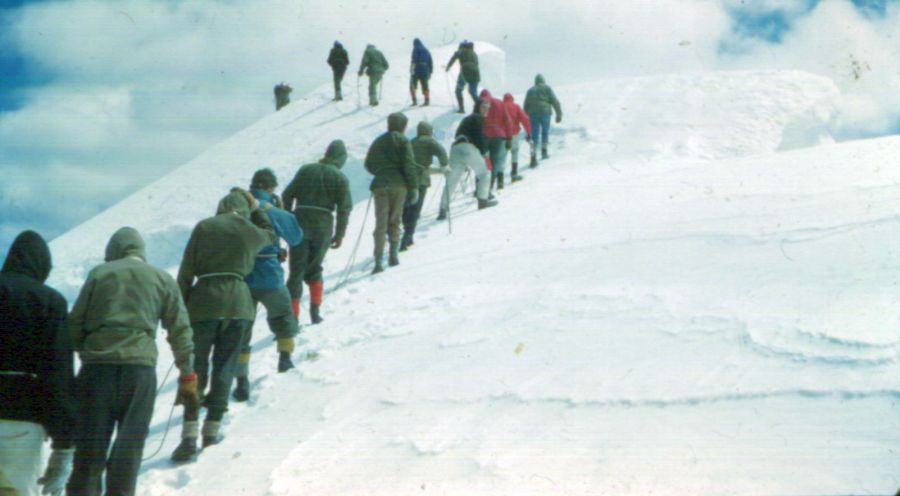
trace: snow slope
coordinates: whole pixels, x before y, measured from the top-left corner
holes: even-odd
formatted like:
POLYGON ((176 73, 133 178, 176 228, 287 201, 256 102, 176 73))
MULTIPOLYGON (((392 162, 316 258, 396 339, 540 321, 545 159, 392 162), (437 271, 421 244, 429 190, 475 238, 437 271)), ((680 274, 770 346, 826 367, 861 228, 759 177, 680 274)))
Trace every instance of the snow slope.
MULTIPOLYGON (((434 220, 440 179, 430 193, 416 245, 401 256, 401 266, 371 278, 371 218, 366 223, 366 176, 360 165, 368 144, 384 127, 385 115, 405 102, 406 85, 401 73, 385 86, 385 103, 375 110, 330 102, 325 87, 253 126, 51 244, 57 267, 52 280, 71 296, 116 227, 129 223, 148 235, 153 261, 174 270, 191 225, 209 213, 229 185, 246 183, 253 170, 267 164, 286 182, 297 164, 313 160, 333 136, 347 140, 352 160, 345 166, 358 200, 348 232, 362 239, 347 285, 327 295, 324 324, 303 331, 319 358, 280 376, 274 370, 276 353, 260 314, 251 369, 255 387, 250 403, 232 406, 224 441, 191 466, 171 467, 166 460, 177 442, 177 426, 165 440, 161 453, 145 462, 139 491, 141 495, 307 494, 888 494, 898 486, 900 367, 897 360, 898 296, 896 197, 900 194, 900 138, 832 144, 827 133, 829 111, 837 92, 830 81, 800 72, 675 75, 556 87, 567 117, 552 135, 551 159, 499 194, 500 207, 476 212, 470 195, 457 196, 451 234, 434 220)), ((434 107, 409 111, 412 124, 427 116, 445 138, 457 122, 436 76, 434 107)), ((162 389, 146 452, 151 456, 163 439, 175 387, 170 378, 162 389)), ((352 240, 328 256, 326 287, 333 288, 352 252, 352 240)), ((160 378, 168 370, 170 357, 161 339, 160 378)), ((501 52, 489 58, 502 67, 501 52)))

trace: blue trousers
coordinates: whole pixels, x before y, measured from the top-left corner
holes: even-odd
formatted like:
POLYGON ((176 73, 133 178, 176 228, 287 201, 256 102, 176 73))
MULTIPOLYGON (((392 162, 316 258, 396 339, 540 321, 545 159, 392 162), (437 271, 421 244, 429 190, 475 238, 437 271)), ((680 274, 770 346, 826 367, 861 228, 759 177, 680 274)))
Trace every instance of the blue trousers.
POLYGON ((530 114, 529 117, 531 121, 532 131, 532 137, 534 144, 534 149, 537 150, 538 148, 545 149, 547 148, 548 138, 552 114, 550 112, 545 114, 530 114))
POLYGON ((477 88, 478 90, 478 81, 467 82, 462 73, 460 71, 457 81, 455 93, 458 98, 462 98, 463 89, 468 85, 469 93, 474 101, 478 101, 477 88))

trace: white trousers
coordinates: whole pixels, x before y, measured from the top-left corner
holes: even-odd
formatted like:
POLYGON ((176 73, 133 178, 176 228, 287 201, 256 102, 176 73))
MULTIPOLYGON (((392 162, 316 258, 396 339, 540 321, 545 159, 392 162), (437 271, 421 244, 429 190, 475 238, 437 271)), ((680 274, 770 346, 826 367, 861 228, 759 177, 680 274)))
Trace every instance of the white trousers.
POLYGON ((449 157, 449 173, 446 179, 446 186, 442 195, 441 208, 445 210, 449 207, 449 195, 453 194, 466 169, 471 169, 477 179, 477 198, 484 200, 488 199, 490 183, 490 173, 483 157, 475 146, 469 143, 459 143, 451 146, 449 157))
POLYGON ((36 480, 41 476, 43 457, 43 447, 46 436, 43 426, 35 423, 0 419, 0 496, 12 495, 17 496, 39 496, 39 488, 36 480))

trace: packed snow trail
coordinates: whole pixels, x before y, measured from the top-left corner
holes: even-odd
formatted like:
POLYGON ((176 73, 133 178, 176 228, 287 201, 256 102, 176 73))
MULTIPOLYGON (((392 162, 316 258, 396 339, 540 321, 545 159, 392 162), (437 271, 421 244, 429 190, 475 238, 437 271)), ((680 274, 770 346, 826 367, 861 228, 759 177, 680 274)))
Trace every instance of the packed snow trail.
MULTIPOLYGON (((283 375, 275 373, 276 353, 261 311, 255 329, 251 401, 230 407, 223 444, 205 451, 195 465, 172 468, 167 457, 179 440, 170 434, 160 456, 144 464, 139 495, 188 494, 888 494, 898 486, 900 368, 897 361, 897 199, 900 173, 889 165, 900 158, 900 138, 827 145, 827 115, 836 91, 832 82, 800 72, 660 76, 555 88, 564 106, 565 120, 552 134, 551 159, 502 192, 499 207, 477 212, 470 196, 457 198, 452 237, 434 218, 437 203, 428 201, 415 246, 401 256, 401 265, 370 278, 372 240, 367 226, 347 285, 330 293, 323 306, 324 323, 303 331, 319 358, 283 375)), ((347 140, 352 160, 344 167, 358 193, 345 247, 328 255, 326 287, 334 286, 352 252, 346 243, 362 226, 367 178, 360 165, 367 146, 384 127, 384 118, 407 98, 403 74, 385 82, 385 102, 375 110, 327 102, 330 88, 295 102, 53 243, 58 284, 71 295, 115 228, 127 222, 148 235, 151 260, 175 271, 188 230, 211 211, 228 186, 245 183, 257 167, 273 166, 284 184, 298 164, 313 160, 333 137, 347 140)), ((459 118, 435 90, 432 108, 409 110, 411 127, 426 114, 445 143, 459 118)), ((175 387, 163 386, 147 445, 148 455, 160 443, 175 387)), ((161 340, 160 378, 171 357, 161 340)))

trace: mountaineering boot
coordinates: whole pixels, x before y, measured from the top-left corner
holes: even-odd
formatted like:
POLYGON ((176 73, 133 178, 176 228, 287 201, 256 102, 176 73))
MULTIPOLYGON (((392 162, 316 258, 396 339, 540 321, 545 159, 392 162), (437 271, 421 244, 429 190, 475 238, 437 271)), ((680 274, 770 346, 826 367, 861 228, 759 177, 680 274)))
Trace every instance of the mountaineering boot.
POLYGON ((279 373, 283 373, 296 367, 292 361, 290 352, 283 352, 279 352, 279 356, 277 369, 279 373))
POLYGON ((535 168, 538 166, 537 157, 536 159, 536 154, 533 149, 530 158, 530 162, 529 167, 531 168, 535 168))
POLYGON ((518 163, 513 161, 512 165, 511 176, 510 175, 511 181, 511 183, 514 183, 523 179, 523 177, 518 174, 518 163))
POLYGON ((313 325, 321 323, 323 319, 320 315, 320 304, 310 304, 310 314, 311 322, 313 325))
POLYGON ((458 109, 458 113, 463 114, 465 113, 464 102, 463 96, 461 95, 457 95, 458 109))
POLYGON ((276 339, 276 348, 279 353, 278 368, 278 372, 282 373, 295 367, 291 359, 291 355, 295 349, 295 342, 293 337, 281 337, 276 339))
POLYGON ((300 300, 298 299, 293 299, 291 300, 292 310, 295 317, 298 317, 300 312, 300 300))
POLYGON ((182 438, 181 442, 171 455, 171 460, 176 463, 186 463, 195 460, 199 451, 197 445, 197 436, 192 437, 186 437, 182 438))
POLYGON ((249 393, 250 385, 248 377, 236 377, 236 385, 234 390, 232 394, 233 399, 238 402, 246 402, 249 398, 249 393))
MULTIPOLYGON (((197 441, 199 434, 199 422, 196 420, 186 420, 182 424, 182 441, 174 451, 171 456, 171 460, 176 463, 183 463, 195 460, 198 453, 197 441)), ((196 418, 197 412, 190 413, 186 407, 185 416, 192 415, 196 418)))
POLYGON ((544 160, 548 159, 549 157, 549 155, 546 147, 542 147, 541 152, 541 159, 544 160))
POLYGON ((421 105, 424 106, 429 106, 430 102, 430 94, 428 91, 424 91, 426 92, 423 92, 424 96, 424 103, 421 105))
POLYGON ((372 275, 380 273, 384 271, 383 262, 383 258, 380 254, 375 257, 375 267, 373 268, 372 275))
POLYGON ((393 267, 399 265, 399 247, 397 243, 391 243, 390 246, 389 261, 388 263, 390 267, 393 267))
POLYGON ((440 207, 439 212, 437 218, 438 221, 445 220, 447 219, 448 213, 446 209, 440 207))
POLYGON ((501 172, 497 176, 497 189, 500 190, 504 189, 505 174, 501 172))
MULTIPOLYGON (((310 314, 312 324, 318 324, 322 322, 322 319, 319 312, 320 306, 323 300, 324 290, 324 282, 320 280, 316 280, 307 282, 310 290, 310 314)), ((289 350, 279 350, 282 351, 293 351, 293 347, 289 350)))
POLYGON ((413 245, 413 241, 412 236, 407 235, 407 233, 404 233, 403 237, 402 235, 399 251, 402 252, 406 251, 409 247, 413 245))
POLYGON ((495 206, 499 203, 496 200, 492 199, 485 200, 479 199, 478 202, 478 208, 479 210, 495 206))
POLYGON ((206 448, 213 445, 219 444, 224 438, 219 432, 221 423, 220 421, 216 421, 206 420, 203 425, 202 432, 202 448, 206 448))

